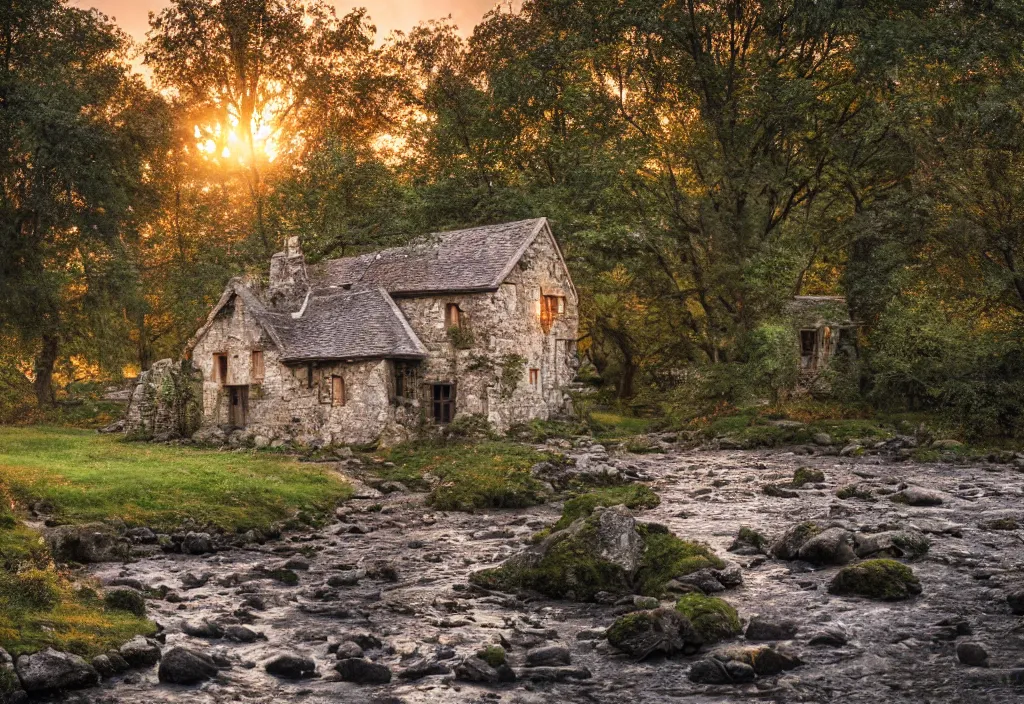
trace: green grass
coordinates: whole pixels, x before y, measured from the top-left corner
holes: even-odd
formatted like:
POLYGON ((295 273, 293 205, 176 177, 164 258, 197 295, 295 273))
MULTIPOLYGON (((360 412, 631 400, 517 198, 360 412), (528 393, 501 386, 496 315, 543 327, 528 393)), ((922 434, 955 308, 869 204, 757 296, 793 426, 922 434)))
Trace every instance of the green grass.
POLYGON ((594 410, 590 412, 589 416, 594 434, 599 440, 620 440, 633 436, 640 435, 650 432, 655 423, 655 419, 631 416, 609 411, 594 410))
POLYGON ((314 516, 326 512, 351 494, 349 486, 327 469, 288 458, 244 452, 223 452, 183 447, 125 442, 118 438, 82 430, 47 427, 0 428, 0 486, 21 504, 44 499, 52 504, 60 520, 74 523, 118 518, 131 525, 144 525, 158 529, 173 529, 187 519, 233 531, 263 529, 302 510, 314 516))
POLYGON ((380 466, 375 471, 384 479, 401 481, 414 487, 427 484, 423 476, 428 473, 438 479, 428 498, 430 505, 441 510, 469 511, 482 508, 518 508, 540 503, 547 498, 542 483, 533 478, 529 469, 535 464, 553 457, 526 446, 508 441, 483 441, 485 442, 409 443, 378 453, 377 460, 393 463, 393 467, 380 466))

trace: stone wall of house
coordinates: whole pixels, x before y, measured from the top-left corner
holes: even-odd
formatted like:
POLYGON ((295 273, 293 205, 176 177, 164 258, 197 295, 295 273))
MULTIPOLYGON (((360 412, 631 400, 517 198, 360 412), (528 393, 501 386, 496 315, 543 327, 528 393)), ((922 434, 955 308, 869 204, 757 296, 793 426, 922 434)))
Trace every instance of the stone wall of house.
MULTIPOLYGON (((571 284, 551 239, 544 233, 536 239, 496 292, 459 294, 396 299, 397 304, 430 354, 420 368, 421 403, 429 403, 427 383, 456 383, 456 415, 475 414, 484 416, 500 431, 535 418, 545 419, 572 409, 565 389, 576 374, 575 342, 578 336, 578 306, 571 284), (564 312, 553 320, 549 331, 545 332, 541 324, 541 298, 543 294, 564 296, 564 312), (464 329, 472 336, 457 347, 446 326, 446 306, 452 303, 459 305, 464 329), (530 369, 537 371, 537 384, 530 384, 530 369)), ((424 413, 429 413, 429 406, 423 405, 424 413)))
POLYGON ((275 345, 238 296, 226 305, 191 351, 193 364, 202 374, 203 433, 230 431, 230 387, 245 388, 248 398, 244 436, 260 445, 288 442, 361 444, 379 441, 391 444, 412 437, 431 418, 430 383, 454 384, 456 417, 473 413, 487 418, 499 431, 534 418, 546 418, 571 410, 565 389, 575 374, 575 341, 578 335, 577 300, 550 236, 545 232, 534 242, 496 292, 400 298, 395 300, 429 353, 429 358, 414 366, 417 374, 403 398, 396 398, 395 361, 379 360, 283 365, 275 345), (564 296, 564 308, 545 332, 541 322, 541 295, 564 296), (462 340, 452 336, 446 325, 446 305, 459 305, 463 322, 462 340), (345 404, 332 402, 333 376, 341 376, 345 389, 345 404), (263 377, 254 375, 252 351, 262 351, 263 377), (227 377, 220 379, 216 355, 227 355, 227 377))
POLYGON ((245 435, 260 445, 295 441, 305 443, 363 444, 383 439, 393 442, 407 437, 408 414, 391 404, 391 368, 386 360, 288 365, 281 363, 277 349, 256 320, 245 312, 244 302, 237 298, 222 310, 209 329, 193 348, 193 363, 203 375, 203 423, 206 428, 228 428, 230 421, 230 386, 247 387, 248 401, 245 435), (334 375, 342 378, 345 391, 345 403, 335 403, 331 395, 334 375), (254 376, 252 366, 253 350, 263 351, 263 377, 254 376), (227 354, 228 374, 225 380, 219 380, 216 364, 217 354, 227 354))

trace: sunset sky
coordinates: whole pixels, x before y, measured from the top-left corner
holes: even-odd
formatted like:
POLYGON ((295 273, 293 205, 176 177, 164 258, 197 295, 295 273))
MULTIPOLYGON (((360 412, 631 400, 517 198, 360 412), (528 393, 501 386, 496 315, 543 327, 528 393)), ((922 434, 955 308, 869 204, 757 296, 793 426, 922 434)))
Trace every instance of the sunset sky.
MULTIPOLYGON (((392 30, 407 30, 423 20, 441 18, 450 14, 462 33, 468 34, 485 13, 497 4, 497 0, 364 0, 360 2, 349 2, 345 0, 328 0, 338 11, 341 16, 354 7, 363 6, 368 8, 369 14, 378 31, 378 36, 383 37, 392 30)), ((169 0, 71 0, 72 4, 82 7, 94 7, 117 20, 117 24, 128 32, 138 41, 142 41, 148 28, 147 16, 150 11, 158 11, 170 4, 169 0)))

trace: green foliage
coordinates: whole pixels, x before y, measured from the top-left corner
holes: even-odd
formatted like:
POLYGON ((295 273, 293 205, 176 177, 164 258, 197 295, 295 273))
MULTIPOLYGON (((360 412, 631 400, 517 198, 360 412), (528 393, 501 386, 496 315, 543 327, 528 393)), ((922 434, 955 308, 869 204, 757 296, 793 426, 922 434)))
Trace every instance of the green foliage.
POLYGON ((531 475, 530 469, 533 465, 546 459, 546 455, 516 443, 491 440, 477 443, 455 441, 444 443, 420 442, 396 446, 380 453, 378 457, 396 465, 381 471, 383 476, 405 482, 411 481, 422 485, 424 474, 438 478, 427 499, 430 505, 440 510, 470 511, 483 508, 518 508, 540 503, 546 498, 544 486, 531 475))
POLYGON ((521 382, 527 361, 523 356, 513 353, 503 355, 501 359, 499 380, 502 398, 511 398, 521 382))
POLYGON ((140 445, 85 431, 36 427, 0 430, 0 484, 21 501, 48 500, 61 520, 79 522, 120 518, 129 524, 169 529, 178 527, 185 518, 216 525, 230 531, 266 528, 302 509, 321 515, 349 496, 351 489, 328 470, 287 458, 251 453, 227 453, 161 445, 140 445))
POLYGON ((796 386, 799 370, 799 353, 793 326, 785 322, 766 322, 755 328, 748 336, 744 345, 747 362, 744 370, 751 388, 761 393, 767 392, 772 402, 777 403, 782 399, 796 386))
POLYGON ((722 599, 715 597, 711 597, 698 593, 689 593, 680 598, 676 604, 675 609, 689 620, 706 644, 712 644, 732 637, 741 633, 741 626, 736 609, 722 599))
POLYGON ((189 437, 199 429, 202 421, 202 377, 200 372, 193 367, 191 361, 183 358, 177 368, 171 367, 163 380, 159 393, 159 403, 169 409, 173 423, 173 431, 179 437, 189 437))
POLYGON ((622 486, 605 487, 592 490, 566 500, 561 517, 550 529, 554 531, 565 529, 579 518, 590 516, 598 506, 607 507, 620 504, 634 510, 656 508, 660 503, 660 497, 648 487, 640 484, 631 484, 622 486))
POLYGON ((829 586, 829 592, 840 595, 855 596, 888 601, 905 599, 922 592, 920 582, 910 567, 890 559, 876 559, 865 561, 844 567, 835 576, 829 586))
POLYGON ((477 652, 477 657, 485 662, 492 667, 496 668, 506 663, 506 652, 501 646, 495 645, 489 645, 477 652))
POLYGON ((473 331, 468 326, 459 325, 449 327, 446 334, 449 341, 456 350, 467 350, 472 348, 475 343, 475 337, 473 331))

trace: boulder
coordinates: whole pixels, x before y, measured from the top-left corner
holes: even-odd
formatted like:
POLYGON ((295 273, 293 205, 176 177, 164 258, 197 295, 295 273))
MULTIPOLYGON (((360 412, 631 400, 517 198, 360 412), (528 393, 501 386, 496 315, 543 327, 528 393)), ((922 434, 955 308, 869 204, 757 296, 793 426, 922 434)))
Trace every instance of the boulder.
POLYGON ((937 506, 942 504, 944 499, 941 493, 915 486, 909 486, 904 489, 890 496, 890 500, 896 503, 906 504, 912 506, 937 506))
POLYGON ((680 652, 690 654, 697 652, 704 642, 688 619, 673 609, 661 608, 651 611, 634 612, 621 617, 609 628, 606 635, 610 644, 617 649, 641 660, 655 653, 670 655, 680 652))
POLYGON ((214 551, 212 539, 210 533, 200 532, 194 532, 190 531, 185 536, 181 544, 181 549, 182 553, 196 555, 209 553, 214 551))
POLYGON ((421 679, 428 676, 448 674, 452 671, 449 666, 436 660, 428 660, 424 658, 419 658, 410 662, 401 670, 396 674, 399 679, 412 681, 421 679))
POLYGON ((144 617, 146 613, 146 605, 144 595, 138 590, 128 587, 118 587, 106 590, 104 597, 104 602, 107 607, 120 610, 127 611, 139 617, 144 617))
POLYGON ((524 679, 534 682, 563 682, 571 679, 580 680, 590 679, 593 676, 589 669, 584 666, 539 666, 537 667, 530 667, 520 671, 520 676, 524 679))
POLYGON ((741 662, 751 667, 758 676, 772 676, 795 668, 803 664, 799 657, 780 649, 767 646, 758 646, 756 647, 744 647, 730 648, 714 654, 714 658, 727 661, 741 662))
POLYGON ((962 664, 973 667, 988 667, 988 653, 982 646, 976 643, 968 642, 964 642, 957 645, 956 651, 958 659, 962 664))
POLYGON ((154 640, 146 638, 140 635, 123 644, 117 651, 127 664, 133 667, 148 667, 156 664, 161 659, 161 651, 159 643, 154 640))
POLYGON ((251 643, 255 642, 261 638, 260 634, 242 625, 233 624, 235 625, 229 625, 224 628, 224 637, 230 640, 242 643, 251 643))
POLYGON ((730 638, 740 633, 741 627, 737 612, 731 605, 719 598, 696 593, 690 593, 681 597, 675 607, 677 611, 689 620, 696 632, 704 643, 709 644, 730 638))
POLYGON ((68 689, 79 689, 97 685, 101 677, 95 668, 78 655, 47 648, 34 654, 20 656, 17 660, 15 669, 23 689, 30 694, 44 693, 68 689))
POLYGON ((748 624, 745 634, 746 639, 752 641, 773 641, 790 640, 794 638, 798 630, 798 625, 794 621, 769 619, 760 615, 754 615, 748 624))
POLYGON ((337 661, 335 668, 341 680, 361 684, 388 684, 391 680, 392 674, 389 668, 384 665, 361 658, 350 658, 337 661))
POLYGON ((54 560, 61 562, 94 563, 123 561, 127 559, 130 548, 128 541, 122 539, 113 528, 100 522, 78 525, 67 525, 46 529, 43 534, 54 560))
POLYGON ((857 558, 853 548, 853 534, 841 528, 834 527, 825 530, 811 537, 801 545, 797 553, 799 558, 816 565, 837 565, 849 563, 857 558))
POLYGON ((358 644, 352 641, 344 641, 338 645, 336 652, 335 652, 337 659, 341 660, 342 659, 359 658, 363 657, 364 651, 358 644))
POLYGON ((804 522, 790 527, 770 547, 769 554, 777 559, 786 560, 794 560, 798 558, 800 549, 809 539, 822 532, 823 528, 812 522, 804 522))
POLYGON ((1013 614, 1018 615, 1024 615, 1024 588, 1018 588, 1009 593, 1006 598, 1009 606, 1013 614))
POLYGON ((848 596, 857 596, 886 601, 902 600, 921 593, 920 582, 911 568, 893 560, 883 559, 874 559, 847 566, 841 569, 829 584, 828 591, 833 594, 848 596))
POLYGON ((746 527, 741 527, 735 539, 728 549, 728 551, 739 555, 747 556, 751 555, 764 554, 767 544, 767 539, 759 532, 753 529, 746 527))
POLYGON ((928 538, 921 532, 914 530, 906 529, 872 534, 856 533, 854 537, 856 555, 861 558, 876 557, 914 559, 921 557, 928 552, 930 545, 928 538))
POLYGON ((840 647, 848 644, 848 635, 842 629, 833 627, 825 629, 814 634, 808 641, 809 645, 814 646, 821 646, 840 647))
POLYGON ((312 659, 292 653, 281 653, 265 663, 264 668, 266 672, 276 677, 293 680, 308 678, 314 675, 316 667, 315 663, 312 659))
POLYGON ((454 668, 454 672, 456 679, 465 681, 488 684, 498 683, 500 677, 498 671, 493 667, 480 658, 475 657, 465 659, 454 668))
POLYGON ((526 654, 526 666, 531 667, 550 666, 567 665, 571 664, 571 655, 569 649, 563 646, 555 645, 549 645, 528 650, 526 654))
POLYGON ((188 685, 200 683, 217 675, 218 669, 213 659, 207 654, 184 647, 173 647, 162 657, 158 670, 158 680, 164 683, 188 685))
POLYGON ((756 675, 752 667, 745 663, 729 660, 724 661, 714 658, 707 658, 694 663, 688 672, 687 677, 695 683, 716 685, 749 683, 756 679, 756 675))
POLYGON ((224 633, 224 628, 218 622, 206 619, 196 622, 187 622, 182 627, 183 632, 190 636, 198 638, 214 639, 223 637, 224 633))

